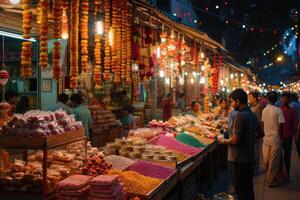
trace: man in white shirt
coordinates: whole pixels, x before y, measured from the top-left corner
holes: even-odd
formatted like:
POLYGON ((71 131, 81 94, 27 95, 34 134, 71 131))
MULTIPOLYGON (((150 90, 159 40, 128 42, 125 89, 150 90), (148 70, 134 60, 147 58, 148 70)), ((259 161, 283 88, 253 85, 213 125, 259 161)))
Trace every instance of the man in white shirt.
POLYGON ((263 154, 264 162, 267 172, 266 176, 269 187, 273 187, 277 186, 284 176, 281 172, 281 136, 283 125, 285 121, 283 113, 280 108, 275 106, 277 99, 277 93, 273 91, 267 94, 269 104, 267 106, 263 111, 262 116, 262 121, 265 135, 263 141, 263 154))

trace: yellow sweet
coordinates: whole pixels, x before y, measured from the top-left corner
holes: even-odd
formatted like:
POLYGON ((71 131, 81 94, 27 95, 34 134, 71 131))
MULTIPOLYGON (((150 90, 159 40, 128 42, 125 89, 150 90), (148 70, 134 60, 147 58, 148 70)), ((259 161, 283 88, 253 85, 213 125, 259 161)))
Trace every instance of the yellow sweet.
POLYGON ((138 194, 145 195, 152 191, 152 190, 160 184, 161 184, 163 180, 144 176, 136 172, 132 171, 122 171, 124 172, 117 170, 110 170, 109 169, 108 174, 115 175, 119 175, 120 178, 122 183, 124 183, 125 188, 127 193, 138 194))

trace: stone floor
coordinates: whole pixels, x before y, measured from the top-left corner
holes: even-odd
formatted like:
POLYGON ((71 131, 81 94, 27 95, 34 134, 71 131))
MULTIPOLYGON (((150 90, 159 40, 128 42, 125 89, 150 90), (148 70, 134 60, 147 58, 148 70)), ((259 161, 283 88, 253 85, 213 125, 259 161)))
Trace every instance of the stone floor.
MULTIPOLYGON (((290 181, 282 184, 278 187, 274 188, 269 188, 264 182, 264 175, 265 177, 263 166, 261 166, 260 173, 254 177, 254 183, 256 200, 300 200, 300 159, 297 155, 296 149, 294 145, 292 155, 292 164, 291 168, 290 181)), ((220 174, 218 179, 213 182, 212 187, 205 195, 207 197, 212 198, 214 194, 221 192, 225 192, 232 193, 233 189, 230 185, 229 176, 227 170, 222 170, 220 174)))

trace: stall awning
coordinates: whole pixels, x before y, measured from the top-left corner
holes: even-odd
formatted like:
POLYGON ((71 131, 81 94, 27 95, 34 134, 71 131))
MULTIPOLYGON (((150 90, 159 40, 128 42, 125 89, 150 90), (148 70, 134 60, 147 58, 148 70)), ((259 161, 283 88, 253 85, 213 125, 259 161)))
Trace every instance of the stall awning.
POLYGON ((151 15, 152 18, 156 18, 159 21, 167 26, 171 27, 173 29, 183 33, 189 37, 190 39, 197 40, 201 43, 202 42, 214 49, 221 49, 226 52, 228 51, 220 44, 214 40, 209 37, 206 33, 196 30, 185 25, 177 22, 172 19, 166 15, 167 14, 148 3, 144 1, 140 0, 132 0, 134 7, 138 10, 142 12, 146 15, 151 15))

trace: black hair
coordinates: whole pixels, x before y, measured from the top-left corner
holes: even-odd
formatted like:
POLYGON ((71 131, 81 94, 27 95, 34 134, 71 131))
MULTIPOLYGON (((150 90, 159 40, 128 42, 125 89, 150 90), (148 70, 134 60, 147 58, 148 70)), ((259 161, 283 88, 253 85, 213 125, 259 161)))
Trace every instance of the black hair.
POLYGON ((9 91, 5 93, 5 97, 4 97, 6 102, 8 102, 15 97, 19 96, 18 95, 18 93, 13 91, 9 91))
POLYGON ((272 91, 268 93, 267 96, 268 101, 272 103, 273 104, 275 104, 277 102, 278 96, 277 92, 273 91, 272 91))
POLYGON ((219 100, 219 104, 221 104, 223 102, 228 103, 228 99, 224 98, 220 98, 219 100))
POLYGON ((130 112, 132 114, 134 111, 134 107, 131 106, 131 105, 127 105, 123 107, 123 110, 127 110, 129 114, 130 112))
POLYGON ((66 104, 69 99, 69 95, 65 94, 66 93, 61 93, 58 97, 58 101, 64 103, 62 104, 66 104))
POLYGON ((168 92, 167 97, 169 97, 173 94, 169 93, 168 92))
POLYGON ((235 90, 230 94, 230 98, 236 101, 238 100, 241 102, 239 103, 247 104, 248 101, 247 94, 243 89, 240 88, 235 90))
POLYGON ((186 95, 184 93, 180 93, 179 96, 181 98, 182 98, 186 95))
POLYGON ((16 107, 16 113, 20 113, 23 114, 29 110, 29 98, 26 96, 22 96, 19 101, 16 107))
POLYGON ((257 91, 253 91, 248 94, 251 95, 257 100, 259 99, 260 95, 261 94, 257 91))
POLYGON ((126 90, 122 90, 121 93, 122 95, 126 96, 127 95, 127 91, 126 90))
POLYGON ((299 99, 299 97, 297 93, 292 93, 292 97, 291 95, 293 101, 298 101, 299 99))
POLYGON ((193 107, 199 102, 195 101, 192 101, 191 103, 191 107, 193 107))
POLYGON ((289 101, 291 98, 291 94, 287 92, 283 92, 285 93, 282 93, 281 97, 286 97, 289 101))
POLYGON ((73 94, 70 98, 70 100, 74 103, 75 103, 79 105, 83 103, 83 99, 81 94, 73 94))

